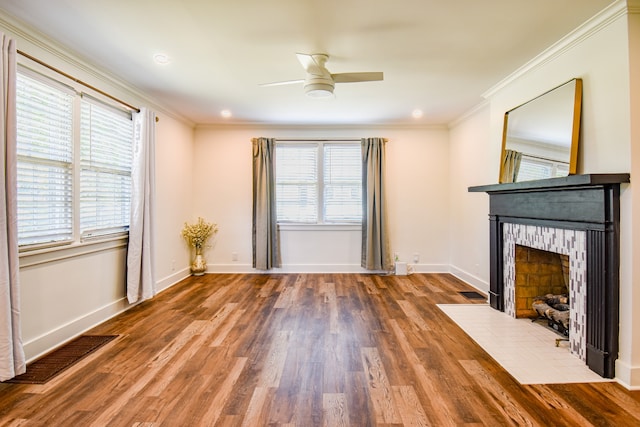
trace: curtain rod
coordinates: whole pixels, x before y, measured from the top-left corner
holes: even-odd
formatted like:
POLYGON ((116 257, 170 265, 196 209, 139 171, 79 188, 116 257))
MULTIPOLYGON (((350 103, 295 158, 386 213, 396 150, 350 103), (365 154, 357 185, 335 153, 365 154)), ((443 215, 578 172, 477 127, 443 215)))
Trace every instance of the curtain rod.
POLYGON ((354 141, 360 142, 362 138, 305 138, 275 138, 276 141, 287 142, 307 142, 330 141, 351 141, 356 142, 354 141))
MULTIPOLYGON (((53 66, 46 63, 41 60, 36 58, 31 55, 24 52, 20 50, 17 50, 17 53, 28 59, 53 71, 65 77, 90 89, 112 100, 117 102, 133 111, 140 112, 140 109, 125 102, 95 87, 53 66)), ((156 122, 158 119, 156 116, 156 122)))
MULTIPOLYGON (((359 142, 363 139, 361 138, 306 138, 275 138, 276 141, 287 142, 308 142, 329 141, 348 141, 359 142)), ((389 141, 385 138, 382 139, 385 143, 389 141)))

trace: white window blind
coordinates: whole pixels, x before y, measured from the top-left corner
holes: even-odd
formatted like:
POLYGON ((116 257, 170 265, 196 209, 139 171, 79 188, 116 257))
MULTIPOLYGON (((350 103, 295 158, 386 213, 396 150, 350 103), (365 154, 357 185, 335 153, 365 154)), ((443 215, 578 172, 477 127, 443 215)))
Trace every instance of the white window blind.
POLYGON ((525 156, 523 155, 518 172, 518 181, 525 181, 541 179, 545 179, 553 177, 566 176, 568 173, 568 164, 551 160, 542 159, 525 156))
POLYGON ((276 146, 276 187, 277 215, 278 221, 287 222, 316 223, 318 219, 318 144, 284 144, 276 146))
POLYGON ((44 78, 33 78, 23 73, 18 73, 17 80, 17 175, 18 239, 20 245, 40 244, 72 240, 73 236, 73 203, 72 199, 73 187, 73 101, 74 93, 66 87, 44 78))
POLYGON ((361 148, 360 144, 337 144, 325 143, 323 160, 324 196, 324 222, 360 222, 362 218, 362 171, 361 148))
POLYGON ((565 163, 557 163, 556 166, 555 173, 555 177, 561 177, 569 175, 569 164, 565 163))
POLYGON ((307 143, 285 142, 276 144, 276 189, 277 217, 279 222, 319 224, 326 223, 346 223, 361 222, 362 217, 361 174, 361 149, 359 143, 331 142, 320 141, 307 143))
POLYGON ((133 134, 133 126, 130 114, 102 104, 84 96, 81 103, 80 140, 80 230, 83 237, 102 235, 127 230, 130 220, 131 174, 133 134))

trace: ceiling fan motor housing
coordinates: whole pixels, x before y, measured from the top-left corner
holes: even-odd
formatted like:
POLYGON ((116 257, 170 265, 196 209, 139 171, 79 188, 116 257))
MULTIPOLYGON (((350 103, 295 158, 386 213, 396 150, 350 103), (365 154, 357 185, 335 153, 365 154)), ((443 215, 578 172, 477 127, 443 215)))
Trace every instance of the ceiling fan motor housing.
POLYGON ((335 84, 331 78, 327 78, 315 76, 310 76, 305 79, 304 85, 304 89, 307 96, 314 97, 327 97, 332 95, 334 90, 335 84))
POLYGON ((334 90, 335 84, 331 75, 325 67, 325 64, 328 59, 328 55, 324 54, 314 54, 312 55, 300 55, 298 56, 307 72, 307 76, 304 83, 304 89, 307 96, 314 97, 327 97, 332 96, 334 90))

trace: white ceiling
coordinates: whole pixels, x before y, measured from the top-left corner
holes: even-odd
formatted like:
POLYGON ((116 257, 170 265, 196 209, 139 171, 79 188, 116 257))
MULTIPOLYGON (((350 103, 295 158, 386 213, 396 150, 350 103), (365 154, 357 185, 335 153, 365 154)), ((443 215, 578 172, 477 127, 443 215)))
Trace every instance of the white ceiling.
POLYGON ((160 104, 199 124, 218 123, 330 124, 413 123, 411 112, 418 107, 425 113, 419 122, 426 124, 447 124, 482 101, 482 94, 518 68, 613 2, 606 0, 226 0, 0 0, 0 9, 51 38, 82 58, 130 83, 160 104), (384 71, 384 82, 337 84, 332 99, 312 99, 305 96, 301 85, 261 87, 261 83, 304 78, 304 72, 296 58, 295 52, 330 54, 327 67, 332 73, 371 71, 384 71), (163 52, 171 58, 169 65, 159 66, 152 59, 156 52, 163 52), (222 109, 231 110, 232 119, 221 118, 222 109))

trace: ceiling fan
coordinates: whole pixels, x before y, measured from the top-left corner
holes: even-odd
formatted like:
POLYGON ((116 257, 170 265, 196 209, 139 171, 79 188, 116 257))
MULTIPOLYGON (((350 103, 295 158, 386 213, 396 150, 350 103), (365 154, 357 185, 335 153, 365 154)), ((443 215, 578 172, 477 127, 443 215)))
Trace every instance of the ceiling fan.
POLYGON ((334 74, 330 73, 324 65, 330 57, 326 54, 310 54, 296 53, 297 57, 307 74, 305 79, 294 80, 263 84, 260 86, 272 86, 289 84, 302 83, 306 94, 311 97, 327 97, 332 95, 336 83, 346 83, 376 81, 383 81, 383 72, 377 72, 341 73, 334 74))

